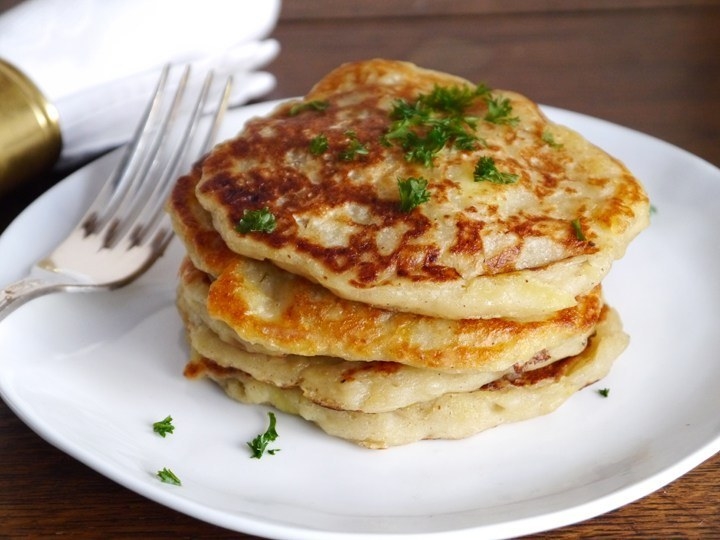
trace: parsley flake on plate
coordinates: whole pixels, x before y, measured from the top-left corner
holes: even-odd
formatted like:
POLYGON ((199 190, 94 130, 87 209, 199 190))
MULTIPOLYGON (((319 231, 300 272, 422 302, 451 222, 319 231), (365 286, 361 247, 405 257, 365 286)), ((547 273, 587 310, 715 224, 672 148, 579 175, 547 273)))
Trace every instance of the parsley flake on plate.
POLYGON ((180 480, 171 470, 167 468, 162 468, 164 469, 158 471, 156 475, 162 482, 167 483, 178 486, 181 486, 182 484, 180 480))
POLYGON ((268 412, 269 420, 269 425, 267 429, 264 433, 260 434, 251 441, 246 443, 251 450, 251 458, 259 459, 266 453, 272 455, 281 450, 278 449, 268 449, 269 444, 277 439, 278 435, 276 428, 276 418, 273 412, 268 412))
POLYGON ((160 421, 153 423, 153 431, 162 437, 165 438, 167 434, 173 434, 175 427, 172 423, 172 417, 168 415, 167 417, 160 421))

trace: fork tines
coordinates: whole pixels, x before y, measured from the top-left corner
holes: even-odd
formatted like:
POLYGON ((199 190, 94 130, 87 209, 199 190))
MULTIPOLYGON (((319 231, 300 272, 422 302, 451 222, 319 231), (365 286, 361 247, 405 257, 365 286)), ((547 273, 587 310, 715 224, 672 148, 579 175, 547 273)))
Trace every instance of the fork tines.
POLYGON ((103 236, 103 245, 108 248, 125 241, 131 246, 150 241, 165 246, 173 234, 164 215, 163 209, 170 187, 181 172, 189 169, 192 163, 208 151, 212 145, 228 102, 232 81, 230 77, 214 85, 214 73, 208 73, 201 85, 192 79, 190 67, 185 67, 177 80, 173 79, 170 65, 163 69, 154 94, 132 139, 126 148, 117 167, 80 222, 85 235, 96 234, 103 236), (211 118, 204 118, 205 111, 210 111, 211 118), (176 92, 171 96, 173 87, 176 92))

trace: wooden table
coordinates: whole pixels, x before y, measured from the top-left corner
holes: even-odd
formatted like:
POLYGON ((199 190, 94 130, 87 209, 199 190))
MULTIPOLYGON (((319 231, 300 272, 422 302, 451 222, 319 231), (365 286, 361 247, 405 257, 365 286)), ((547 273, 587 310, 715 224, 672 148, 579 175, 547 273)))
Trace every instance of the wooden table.
MULTIPOLYGON (((286 1, 283 16, 274 34, 284 47, 281 55, 269 68, 278 76, 278 86, 269 99, 303 94, 314 81, 341 62, 378 56, 409 60, 427 67, 443 69, 497 87, 516 89, 540 102, 593 115, 654 135, 720 165, 720 2, 693 2, 651 1, 605 2, 602 9, 591 9, 581 0, 497 2, 417 2, 390 0, 364 9, 357 3, 286 1)), ((0 403, 0 537, 118 538, 123 537, 252 538, 201 522, 170 510, 121 487, 50 446, 27 428, 4 404, 0 403)), ((580 524, 538 535, 533 538, 622 537, 720 537, 720 458, 719 454, 678 480, 633 504, 580 524)), ((0 198, 0 231, 31 201, 60 178, 53 173, 0 198)), ((17 2, 0 2, 0 10, 17 2)))

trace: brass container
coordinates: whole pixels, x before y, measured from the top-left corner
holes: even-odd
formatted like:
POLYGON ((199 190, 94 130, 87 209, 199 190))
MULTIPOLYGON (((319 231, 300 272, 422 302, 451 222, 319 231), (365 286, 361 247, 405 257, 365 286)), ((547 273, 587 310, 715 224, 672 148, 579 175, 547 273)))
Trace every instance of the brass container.
POLYGON ((0 192, 5 191, 50 169, 58 159, 62 144, 57 110, 42 94, 35 84, 19 70, 10 64, 0 59, 0 192))

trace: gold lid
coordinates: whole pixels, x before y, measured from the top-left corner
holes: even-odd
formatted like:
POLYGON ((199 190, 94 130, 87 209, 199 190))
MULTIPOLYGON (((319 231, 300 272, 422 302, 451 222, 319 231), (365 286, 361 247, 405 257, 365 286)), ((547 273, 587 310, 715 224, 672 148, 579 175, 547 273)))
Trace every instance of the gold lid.
POLYGON ((14 66, 0 59, 0 193, 51 168, 59 157, 62 143, 57 110, 43 95, 34 83, 14 66))

